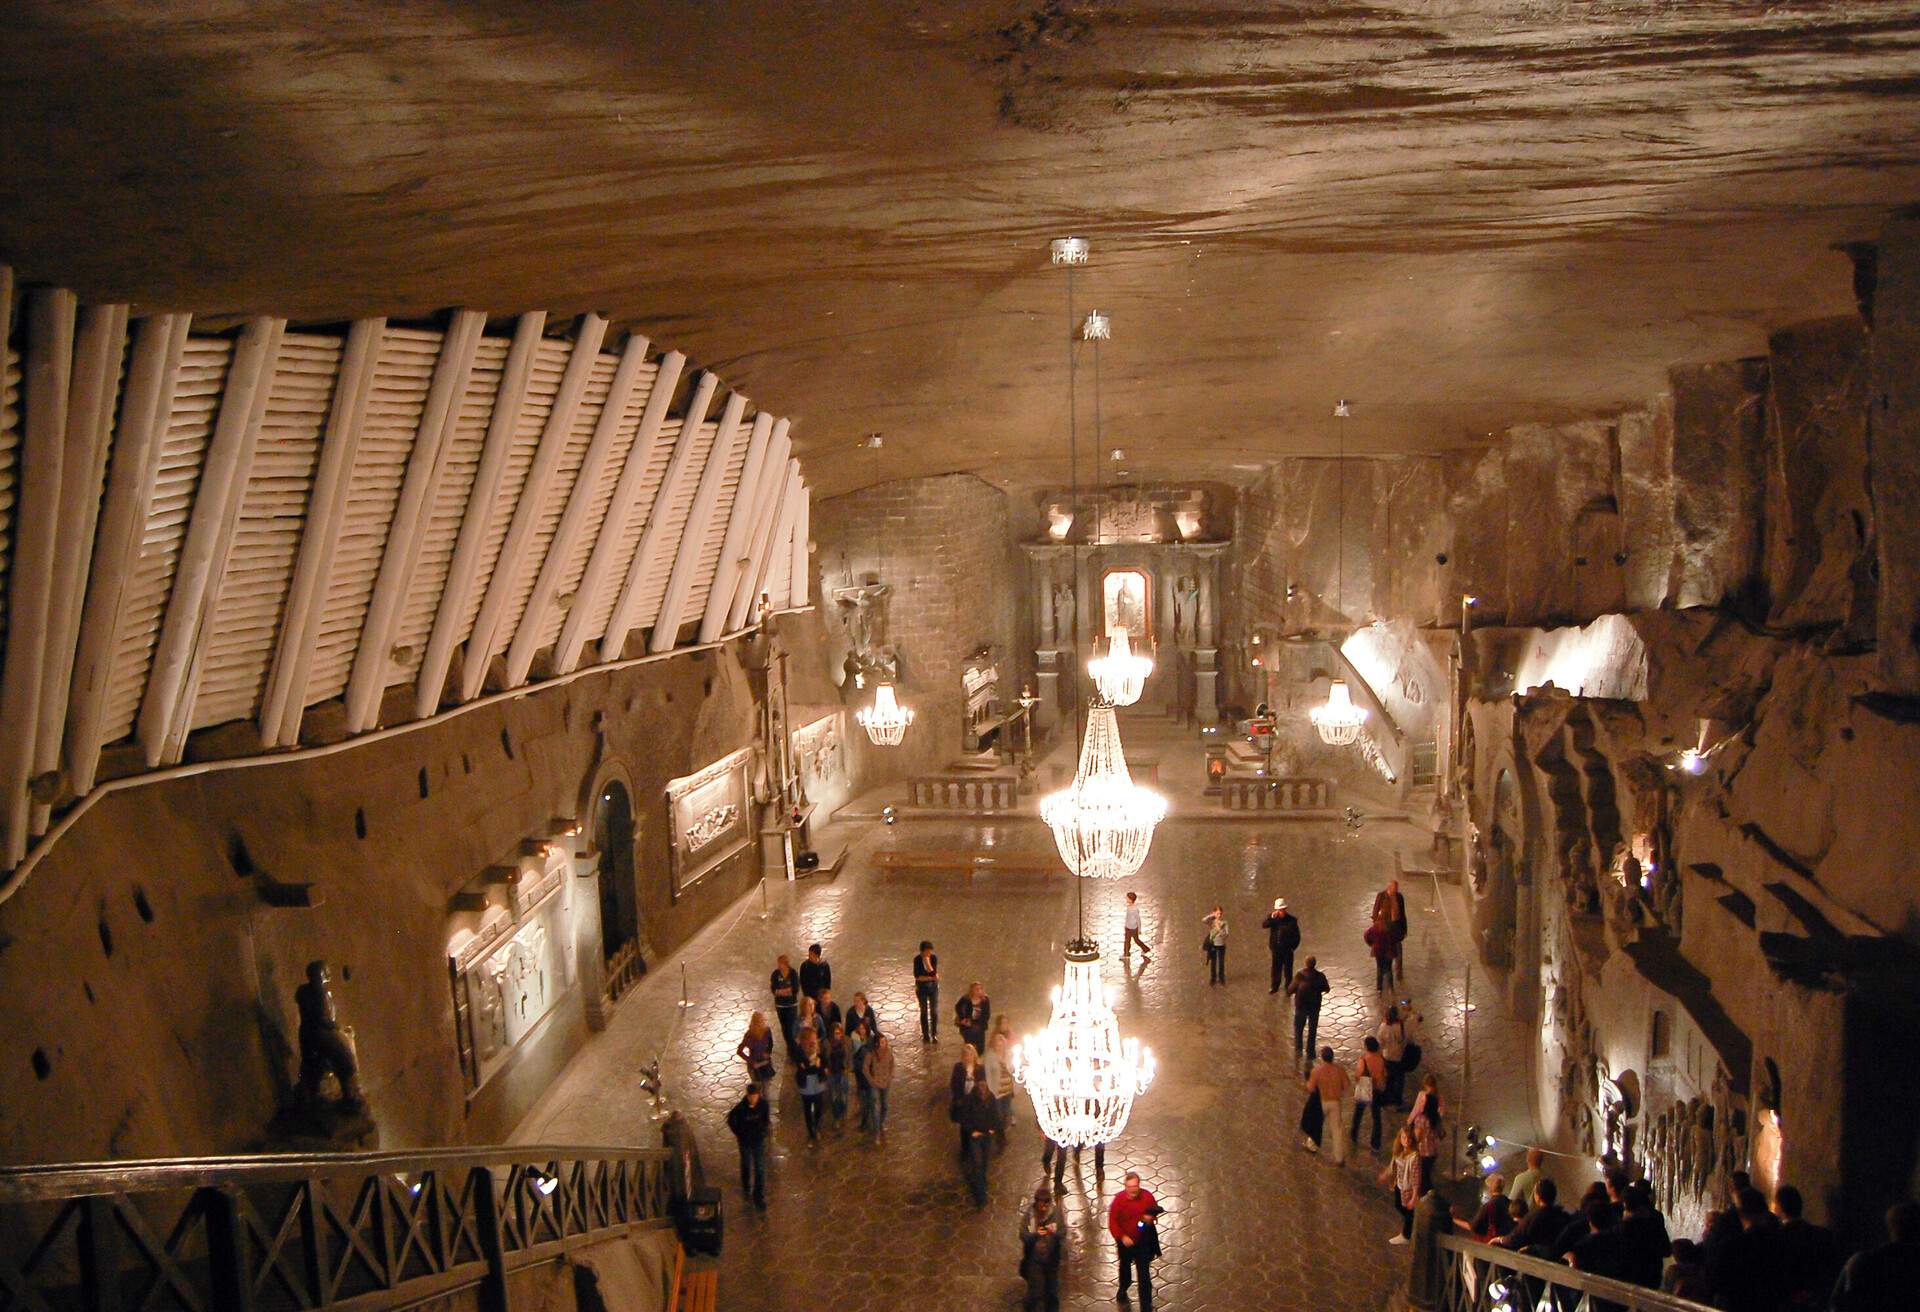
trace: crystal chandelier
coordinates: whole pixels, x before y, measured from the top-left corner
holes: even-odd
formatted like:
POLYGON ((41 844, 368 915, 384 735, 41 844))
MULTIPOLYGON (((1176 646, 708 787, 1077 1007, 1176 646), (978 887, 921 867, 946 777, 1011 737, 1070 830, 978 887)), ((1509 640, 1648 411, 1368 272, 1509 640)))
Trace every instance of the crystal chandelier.
POLYGON ((911 708, 898 705, 892 683, 882 682, 876 686, 873 705, 856 711, 856 719, 876 746, 896 746, 900 744, 906 730, 913 723, 914 713, 911 708))
POLYGON ((1088 668, 1102 698, 1116 706, 1134 705, 1142 694, 1144 682, 1153 669, 1153 661, 1148 655, 1133 653, 1128 630, 1123 626, 1116 626, 1109 635, 1106 653, 1089 661, 1088 668))
POLYGON ((1046 1029, 1021 1041, 1011 1053, 1014 1078, 1027 1088, 1041 1132, 1055 1144, 1078 1149, 1115 1140, 1125 1128, 1134 1099, 1148 1087, 1155 1073, 1154 1057, 1136 1038, 1121 1038, 1117 1021, 1100 982, 1100 954, 1093 942, 1077 941, 1067 947, 1064 985, 1053 990, 1051 1016, 1046 1029))
POLYGON ((1332 746, 1351 745, 1359 739, 1368 717, 1368 712, 1352 702, 1347 685, 1344 680, 1334 680, 1331 685, 1327 702, 1310 710, 1309 716, 1323 742, 1332 746))
POLYGON ((1075 777, 1066 788, 1041 799, 1040 814, 1052 830, 1063 861, 1074 875, 1090 878, 1127 878, 1137 873, 1148 852, 1155 827, 1166 815, 1167 804, 1163 796, 1133 783, 1125 761, 1113 705, 1097 698, 1091 707, 1075 777))

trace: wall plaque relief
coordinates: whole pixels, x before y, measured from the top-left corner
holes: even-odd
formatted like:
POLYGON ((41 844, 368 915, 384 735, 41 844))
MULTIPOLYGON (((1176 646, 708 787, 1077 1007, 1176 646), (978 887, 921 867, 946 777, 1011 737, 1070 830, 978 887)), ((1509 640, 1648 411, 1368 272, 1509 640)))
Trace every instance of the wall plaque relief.
POLYGON ((744 747, 692 775, 670 781, 667 787, 673 853, 674 897, 751 842, 753 830, 749 789, 753 749, 744 747))
POLYGON ((811 803, 820 803, 832 792, 846 788, 847 781, 838 714, 829 714, 792 731, 791 740, 796 769, 803 796, 811 803))
POLYGON ((508 880, 504 911, 449 954, 455 998, 456 1038, 469 1094, 479 1090, 538 1030, 574 985, 571 921, 565 863, 546 870, 513 870, 508 880))

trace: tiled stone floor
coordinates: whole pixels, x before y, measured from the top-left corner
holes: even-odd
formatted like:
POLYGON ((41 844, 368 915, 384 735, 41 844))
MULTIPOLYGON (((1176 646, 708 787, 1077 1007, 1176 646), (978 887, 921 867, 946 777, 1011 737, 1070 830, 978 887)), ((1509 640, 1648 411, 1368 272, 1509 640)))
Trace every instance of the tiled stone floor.
MULTIPOLYGON (((1044 827, 923 820, 892 827, 856 825, 849 864, 835 881, 769 885, 767 900, 750 894, 624 1000, 607 1031, 578 1056, 516 1136, 523 1142, 651 1142, 653 1133, 637 1074, 658 1050, 672 1098, 695 1122, 710 1179, 724 1188, 727 1211, 721 1305, 728 1309, 1017 1308, 1017 1217, 1040 1175, 1040 1142, 1022 1093, 1008 1151, 993 1163, 990 1204, 976 1212, 965 1194, 945 1105, 948 1074, 960 1047, 949 1021, 936 1048, 919 1043, 908 962, 920 937, 934 939, 943 965, 942 1012, 977 977, 1020 1035, 1043 1025, 1073 919, 1072 887, 1064 877, 881 875, 870 869, 875 846, 1046 850, 1044 827), (784 1069, 778 1084, 768 1214, 741 1205, 735 1149, 722 1119, 743 1083, 733 1050, 751 1009, 770 1008, 765 978, 778 951, 798 959, 809 941, 824 942, 841 1002, 864 988, 899 1046, 888 1141, 875 1146, 849 1128, 811 1151, 784 1069), (683 972, 692 1007, 679 1008, 683 972)), ((1105 1183, 1095 1181, 1090 1151, 1067 1179, 1066 1214, 1073 1234, 1061 1285, 1066 1308, 1113 1307, 1114 1263, 1103 1210, 1126 1168, 1138 1169, 1166 1208, 1155 1305, 1180 1309, 1380 1309, 1404 1270, 1405 1250, 1384 1244, 1397 1222, 1365 1149, 1343 1169, 1301 1150, 1295 1129, 1303 1099, 1284 998, 1267 994, 1267 952, 1258 921, 1275 895, 1287 895, 1332 985, 1320 1032, 1349 1061, 1380 1012, 1361 935, 1375 891, 1392 872, 1394 844, 1411 844, 1416 830, 1383 820, 1344 840, 1332 823, 1221 824, 1190 820, 1163 825, 1145 869, 1132 882, 1085 884, 1087 922, 1109 953, 1105 971, 1124 1033, 1138 1035, 1157 1053, 1161 1073, 1108 1153, 1105 1183), (1227 905, 1231 929, 1227 987, 1209 988, 1199 944, 1200 919, 1215 900, 1227 905), (1154 960, 1124 968, 1116 956, 1125 889, 1140 892, 1154 960)), ((1430 888, 1409 888, 1408 989, 1427 1019, 1429 1063, 1454 1095, 1461 1084, 1462 909, 1452 888, 1440 915, 1430 888)), ((1523 1035, 1490 998, 1472 1015, 1477 1114, 1514 1127, 1524 1118, 1523 1035)))

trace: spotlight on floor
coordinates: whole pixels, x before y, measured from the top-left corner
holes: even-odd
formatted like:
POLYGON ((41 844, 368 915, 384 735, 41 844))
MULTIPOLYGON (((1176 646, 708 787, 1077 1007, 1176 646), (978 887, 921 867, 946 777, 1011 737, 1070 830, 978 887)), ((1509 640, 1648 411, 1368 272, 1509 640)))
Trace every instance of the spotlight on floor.
POLYGON ((533 1182, 535 1189, 543 1196, 551 1196, 556 1190, 559 1184, 557 1177, 537 1167, 528 1167, 528 1176, 533 1182))
POLYGON ((897 819, 896 807, 889 805, 883 807, 881 814, 884 823, 890 826, 895 824, 897 819))

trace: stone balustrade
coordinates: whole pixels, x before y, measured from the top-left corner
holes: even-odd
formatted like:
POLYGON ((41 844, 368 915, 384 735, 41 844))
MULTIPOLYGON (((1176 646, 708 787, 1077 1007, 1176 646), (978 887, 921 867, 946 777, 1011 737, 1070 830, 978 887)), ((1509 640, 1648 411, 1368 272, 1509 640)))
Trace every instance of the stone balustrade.
POLYGON ((1230 810, 1302 811, 1327 809, 1332 803, 1333 781, 1323 778, 1301 777, 1260 777, 1230 776, 1223 780, 1220 794, 1223 807, 1230 810))
POLYGON ((909 784, 910 805, 916 808, 985 813, 1012 812, 1017 806, 1017 781, 1013 776, 951 774, 914 777, 909 784))

